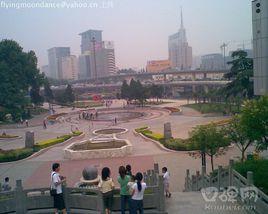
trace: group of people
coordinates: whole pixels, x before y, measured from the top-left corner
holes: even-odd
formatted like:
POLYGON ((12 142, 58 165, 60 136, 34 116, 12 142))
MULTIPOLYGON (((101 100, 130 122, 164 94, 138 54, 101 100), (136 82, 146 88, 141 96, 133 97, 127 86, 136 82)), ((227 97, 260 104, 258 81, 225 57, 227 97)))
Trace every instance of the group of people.
MULTIPOLYGON (((127 165, 128 166, 120 166, 118 172, 117 182, 119 183, 120 187, 121 213, 124 214, 128 205, 130 214, 136 214, 138 210, 140 214, 143 214, 143 202, 144 192, 147 186, 145 182, 143 182, 143 175, 141 172, 137 172, 134 176, 132 173, 131 166, 127 165)), ((103 167, 101 174, 101 178, 98 187, 102 194, 105 213, 107 214, 111 213, 112 208, 113 204, 113 194, 115 187, 114 182, 111 177, 111 170, 107 167, 103 167)), ((54 196, 54 200, 55 214, 60 210, 64 213, 66 213, 65 205, 62 192, 62 185, 67 179, 59 174, 60 168, 60 164, 55 162, 52 166, 51 179, 51 189, 56 189, 57 194, 54 196)), ((170 175, 166 167, 163 167, 162 170, 164 181, 164 186, 166 197, 171 197, 171 194, 169 190, 169 181, 170 175)))

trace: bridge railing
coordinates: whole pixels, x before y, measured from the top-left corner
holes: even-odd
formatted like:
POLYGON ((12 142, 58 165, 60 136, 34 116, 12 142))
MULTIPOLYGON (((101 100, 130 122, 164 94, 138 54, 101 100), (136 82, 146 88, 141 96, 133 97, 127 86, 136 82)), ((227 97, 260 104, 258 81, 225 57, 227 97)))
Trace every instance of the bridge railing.
MULTIPOLYGON (((53 197, 50 196, 49 192, 50 188, 23 189, 22 182, 21 180, 16 180, 16 187, 13 191, 5 192, 0 192, 0 214, 9 213, 23 214, 28 213, 53 213, 54 210, 53 205, 53 197)), ((104 209, 102 197, 102 193, 97 189, 75 188, 63 186, 63 190, 66 207, 69 213, 104 213, 104 209)), ((165 209, 164 189, 163 182, 163 177, 158 175, 158 164, 155 165, 155 170, 149 170, 144 173, 144 180, 147 184, 148 188, 146 189, 143 202, 145 213, 166 214, 165 209)), ((113 211, 116 213, 120 210, 120 190, 115 188, 114 193, 113 211)))
POLYGON ((190 175, 189 169, 186 170, 185 185, 184 191, 188 192, 193 191, 201 191, 202 188, 215 187, 221 192, 225 190, 229 187, 234 187, 238 190, 249 187, 254 189, 257 191, 253 193, 257 195, 256 200, 253 198, 243 198, 240 190, 238 193, 238 199, 246 205, 251 206, 257 214, 263 214, 267 212, 268 208, 268 196, 262 191, 255 186, 253 182, 253 172, 249 171, 247 173, 247 178, 243 177, 240 173, 233 169, 234 160, 230 160, 229 165, 226 169, 219 165, 218 169, 211 173, 209 175, 205 174, 205 168, 202 168, 201 175, 198 170, 195 175, 190 175))

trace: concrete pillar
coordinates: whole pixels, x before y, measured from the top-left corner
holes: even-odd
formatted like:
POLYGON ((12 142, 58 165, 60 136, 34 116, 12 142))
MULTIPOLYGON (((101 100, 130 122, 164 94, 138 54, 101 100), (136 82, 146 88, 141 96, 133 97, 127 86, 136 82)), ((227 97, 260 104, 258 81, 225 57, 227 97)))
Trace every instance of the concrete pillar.
POLYGON ((158 163, 154 163, 154 169, 155 173, 158 173, 159 175, 159 167, 158 163))
POLYGON ((22 184, 22 180, 16 180, 15 197, 16 214, 23 214, 27 213, 27 203, 26 198, 27 200, 26 196, 27 197, 25 192, 23 190, 22 184))
POLYGON ((158 210, 160 213, 164 213, 165 209, 165 205, 164 190, 163 176, 159 176, 158 193, 158 205, 157 203, 158 210))
POLYGON ((253 177, 253 172, 252 171, 248 171, 247 174, 247 185, 251 186, 252 185, 254 184, 253 177))
POLYGON ((218 186, 218 190, 219 192, 221 187, 222 173, 223 167, 221 166, 219 166, 218 169, 218 184, 217 188, 218 186))
POLYGON ((34 132, 32 131, 27 131, 25 134, 25 148, 33 148, 34 146, 34 132))
POLYGON ((166 123, 164 125, 164 137, 165 139, 169 139, 172 138, 171 126, 170 122, 166 123))
POLYGON ((232 186, 233 184, 233 168, 234 160, 231 159, 229 162, 229 179, 228 180, 229 186, 232 186))

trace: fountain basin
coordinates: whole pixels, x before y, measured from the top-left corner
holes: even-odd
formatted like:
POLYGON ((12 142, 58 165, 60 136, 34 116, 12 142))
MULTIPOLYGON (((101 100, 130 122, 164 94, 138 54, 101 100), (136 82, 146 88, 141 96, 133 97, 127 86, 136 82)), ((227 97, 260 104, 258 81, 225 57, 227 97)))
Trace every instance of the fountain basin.
POLYGON ((72 160, 88 159, 97 158, 119 157, 124 157, 124 156, 132 154, 132 145, 129 141, 125 139, 120 139, 114 138, 108 141, 98 141, 98 143, 95 143, 88 140, 73 143, 68 146, 64 149, 64 158, 72 160))

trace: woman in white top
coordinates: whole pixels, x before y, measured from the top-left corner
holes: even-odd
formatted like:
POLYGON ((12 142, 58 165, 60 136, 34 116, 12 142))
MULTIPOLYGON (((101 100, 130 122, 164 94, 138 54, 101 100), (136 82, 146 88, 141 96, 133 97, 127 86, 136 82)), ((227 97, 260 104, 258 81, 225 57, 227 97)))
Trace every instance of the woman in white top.
POLYGON ((146 188, 146 183, 142 182, 143 177, 142 173, 138 172, 135 177, 136 181, 137 181, 132 187, 133 191, 132 189, 131 205, 130 212, 132 214, 136 214, 139 209, 139 211, 140 214, 143 214, 143 200, 144 192, 146 188))

